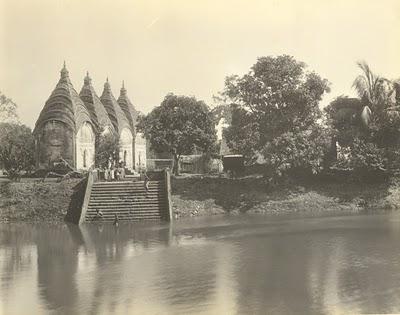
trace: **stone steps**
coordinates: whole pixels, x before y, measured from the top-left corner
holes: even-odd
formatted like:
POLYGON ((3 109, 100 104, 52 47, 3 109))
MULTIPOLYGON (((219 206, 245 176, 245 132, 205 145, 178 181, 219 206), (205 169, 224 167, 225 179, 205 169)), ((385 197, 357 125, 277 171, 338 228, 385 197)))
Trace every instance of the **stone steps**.
POLYGON ((166 191, 164 182, 158 181, 149 181, 147 192, 142 181, 117 181, 113 182, 97 182, 93 184, 85 217, 85 222, 113 222, 117 213, 118 220, 125 221, 160 220, 167 219, 168 213, 168 204, 166 191), (102 216, 100 218, 97 214, 97 210, 101 212, 102 216))

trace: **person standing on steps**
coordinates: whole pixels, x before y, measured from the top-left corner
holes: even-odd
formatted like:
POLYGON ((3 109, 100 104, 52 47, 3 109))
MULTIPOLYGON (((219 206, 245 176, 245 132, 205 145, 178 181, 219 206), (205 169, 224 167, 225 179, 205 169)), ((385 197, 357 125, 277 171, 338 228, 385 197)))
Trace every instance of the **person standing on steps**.
POLYGON ((114 215, 114 220, 113 225, 116 227, 118 227, 119 223, 119 219, 117 214, 114 215))
POLYGON ((147 177, 147 173, 145 169, 143 173, 144 186, 146 193, 146 198, 148 198, 149 188, 149 184, 150 180, 148 176, 147 177))
POLYGON ((98 209, 96 209, 96 213, 95 218, 96 220, 100 220, 103 219, 103 213, 98 209))

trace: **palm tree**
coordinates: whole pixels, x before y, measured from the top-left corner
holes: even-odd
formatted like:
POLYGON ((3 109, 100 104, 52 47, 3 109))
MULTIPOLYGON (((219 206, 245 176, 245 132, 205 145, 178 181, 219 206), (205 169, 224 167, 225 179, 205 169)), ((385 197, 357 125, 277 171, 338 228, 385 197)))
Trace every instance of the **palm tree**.
POLYGON ((385 111, 390 102, 389 99, 393 91, 393 84, 389 80, 374 73, 372 71, 368 64, 364 61, 359 61, 361 62, 357 62, 358 67, 362 70, 362 74, 356 77, 354 81, 352 86, 356 91, 361 100, 362 104, 364 105, 363 112, 364 119, 369 122, 371 118, 370 116, 379 112, 385 111))
POLYGON ((364 61, 360 61, 356 63, 363 73, 361 75, 357 76, 352 85, 355 89, 361 99, 368 102, 372 107, 376 107, 380 102, 386 99, 391 89, 391 82, 385 78, 380 76, 373 73, 368 64, 364 61))

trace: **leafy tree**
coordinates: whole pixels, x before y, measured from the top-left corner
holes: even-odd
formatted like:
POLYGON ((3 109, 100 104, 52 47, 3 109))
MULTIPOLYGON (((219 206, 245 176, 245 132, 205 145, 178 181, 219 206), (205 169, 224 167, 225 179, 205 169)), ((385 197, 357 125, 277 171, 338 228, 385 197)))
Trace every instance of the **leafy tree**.
POLYGON ((96 166, 107 167, 110 160, 116 162, 118 161, 119 147, 119 141, 118 137, 114 132, 104 131, 100 132, 96 138, 96 145, 95 162, 96 166))
POLYGON ((316 125, 311 129, 286 132, 282 134, 267 144, 264 148, 263 153, 269 165, 272 169, 274 174, 281 176, 290 171, 297 171, 315 174, 322 170, 324 165, 324 159, 329 149, 330 143, 330 131, 320 126, 316 125))
POLYGON ((357 64, 362 72, 354 81, 353 86, 357 92, 363 106, 371 110, 371 117, 368 125, 370 138, 368 141, 375 143, 380 147, 390 147, 399 145, 400 131, 400 103, 399 105, 400 90, 398 82, 389 80, 372 72, 372 71, 366 62, 358 62, 357 64))
POLYGON ((347 146, 352 144, 355 139, 365 136, 367 131, 364 124, 362 122, 361 115, 363 108, 361 101, 356 98, 350 98, 346 96, 339 96, 330 103, 324 110, 327 114, 329 123, 333 131, 333 138, 342 146, 347 146))
MULTIPOLYGON (((298 134, 302 136, 308 135, 322 117, 322 113, 318 105, 324 93, 329 92, 329 84, 327 80, 322 78, 316 73, 306 71, 306 65, 290 56, 284 55, 275 57, 260 57, 247 74, 241 77, 237 76, 228 77, 225 82, 225 88, 221 95, 225 102, 229 104, 235 104, 236 108, 232 116, 232 125, 228 129, 226 134, 228 143, 235 151, 243 153, 249 161, 253 158, 255 152, 266 152, 265 148, 270 148, 275 145, 279 145, 276 141, 287 141, 290 137, 294 141, 298 134)), ((311 154, 299 154, 299 158, 314 156, 311 154)))
POLYGON ((139 122, 138 129, 144 132, 146 138, 150 140, 150 143, 153 149, 158 152, 166 151, 172 154, 174 161, 173 171, 175 175, 179 175, 179 159, 182 154, 191 154, 196 147, 206 153, 211 151, 214 146, 216 139, 215 125, 213 120, 213 116, 207 105, 193 97, 181 96, 177 96, 173 94, 168 94, 160 105, 152 110, 149 114, 139 122))
POLYGON ((20 176, 21 171, 25 171, 30 172, 34 167, 34 139, 30 128, 24 125, 13 124, 9 123, 0 123, 0 165, 8 172, 8 176, 13 179, 20 176))
POLYGON ((388 161, 385 157, 384 149, 378 148, 376 144, 357 138, 356 138, 350 147, 344 148, 342 154, 339 155, 336 164, 337 167, 342 168, 349 169, 353 170, 356 178, 360 179, 364 179, 372 174, 373 176, 377 172, 381 172, 386 170, 388 161))
POLYGON ((259 131, 257 127, 257 123, 252 119, 252 115, 247 111, 241 107, 234 104, 230 106, 231 110, 231 119, 229 127, 225 129, 223 135, 225 136, 227 144, 231 151, 236 154, 242 154, 249 160, 253 159, 256 155, 259 141, 260 141, 260 136, 259 131))
MULTIPOLYGON (((212 109, 212 113, 214 117, 215 124, 217 124, 219 123, 222 118, 223 120, 224 118, 225 122, 230 123, 232 119, 232 109, 230 105, 225 104, 221 104, 219 105, 218 105, 212 109)), ((220 101, 220 99, 217 99, 217 101, 220 101)))
POLYGON ((364 61, 356 62, 362 73, 354 79, 353 85, 358 95, 362 101, 364 106, 369 106, 373 112, 379 109, 380 105, 385 102, 388 94, 388 87, 389 81, 386 79, 372 72, 372 71, 368 64, 364 61))
POLYGON ((19 123, 19 119, 16 111, 17 109, 17 105, 9 98, 8 98, 3 94, 2 94, 0 90, 0 123, 19 123))

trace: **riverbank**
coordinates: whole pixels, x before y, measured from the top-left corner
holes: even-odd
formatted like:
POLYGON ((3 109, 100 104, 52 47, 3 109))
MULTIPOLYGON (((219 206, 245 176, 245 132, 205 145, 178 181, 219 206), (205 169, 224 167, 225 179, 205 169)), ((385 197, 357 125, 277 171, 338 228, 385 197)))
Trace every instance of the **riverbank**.
POLYGON ((300 181, 283 184, 272 188, 261 177, 256 177, 237 179, 201 177, 195 178, 176 178, 172 180, 172 198, 175 217, 199 216, 228 213, 232 214, 247 213, 259 213, 271 215, 301 214, 318 215, 333 213, 351 214, 390 211, 400 208, 400 185, 394 181, 390 183, 373 183, 331 182, 326 180, 300 181))
MULTIPOLYGON (((286 183, 272 188, 259 176, 238 179, 204 176, 190 176, 184 177, 172 178, 172 200, 174 215, 176 219, 183 217, 223 214, 258 213, 270 215, 304 214, 311 215, 322 215, 331 213, 348 214, 389 211, 400 208, 400 184, 393 181, 389 183, 371 183, 333 182, 318 180, 286 183)), ((59 182, 49 179, 44 182, 37 180, 28 180, 21 182, 6 182, 0 183, 0 222, 63 222, 69 207, 80 207, 82 189, 78 189, 82 184, 80 179, 70 179, 59 182)))
POLYGON ((3 181, 0 185, 0 222, 19 222, 23 221, 34 222, 63 222, 74 194, 82 179, 71 179, 59 182, 54 179, 48 179, 44 182, 38 179, 24 179, 20 182, 10 182, 3 181))

